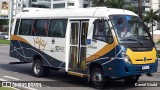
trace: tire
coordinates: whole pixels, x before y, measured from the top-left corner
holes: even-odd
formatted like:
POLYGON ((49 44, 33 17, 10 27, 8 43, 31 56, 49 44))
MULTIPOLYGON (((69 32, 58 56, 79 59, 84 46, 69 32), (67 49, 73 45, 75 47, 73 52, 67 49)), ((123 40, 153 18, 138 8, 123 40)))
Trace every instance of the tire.
POLYGON ((138 82, 139 78, 139 76, 138 76, 134 75, 136 76, 131 76, 124 78, 125 83, 128 84, 134 84, 138 82))
POLYGON ((32 67, 32 71, 34 76, 37 77, 41 77, 48 76, 50 71, 50 68, 43 66, 42 62, 38 59, 34 61, 32 67))
POLYGON ((104 88, 105 82, 106 81, 103 73, 103 70, 99 68, 97 68, 93 69, 93 71, 91 73, 91 78, 90 76, 91 80, 90 78, 91 81, 91 85, 92 83, 93 87, 99 89, 104 88))

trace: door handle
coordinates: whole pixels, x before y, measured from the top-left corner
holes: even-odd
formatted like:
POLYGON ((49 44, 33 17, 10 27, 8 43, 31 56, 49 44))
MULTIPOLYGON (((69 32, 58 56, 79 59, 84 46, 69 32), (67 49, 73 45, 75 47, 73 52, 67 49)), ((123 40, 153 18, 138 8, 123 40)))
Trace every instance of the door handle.
POLYGON ((53 38, 52 40, 52 44, 55 44, 55 40, 53 38))

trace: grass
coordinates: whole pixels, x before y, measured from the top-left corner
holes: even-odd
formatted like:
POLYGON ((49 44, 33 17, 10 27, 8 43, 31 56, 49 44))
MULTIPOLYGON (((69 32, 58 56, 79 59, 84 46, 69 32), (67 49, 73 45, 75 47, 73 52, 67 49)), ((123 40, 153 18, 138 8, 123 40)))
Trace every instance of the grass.
POLYGON ((10 43, 10 41, 8 40, 0 40, 0 44, 4 44, 9 45, 10 43))
POLYGON ((0 86, 0 90, 15 90, 13 88, 1 87, 0 86))

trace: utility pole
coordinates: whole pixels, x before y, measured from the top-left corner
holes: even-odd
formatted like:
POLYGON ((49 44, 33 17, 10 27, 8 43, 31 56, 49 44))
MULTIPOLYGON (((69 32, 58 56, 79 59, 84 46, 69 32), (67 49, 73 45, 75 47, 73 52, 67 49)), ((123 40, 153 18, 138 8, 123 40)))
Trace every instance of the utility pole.
POLYGON ((142 19, 142 0, 138 0, 138 13, 141 19, 142 19))
POLYGON ((9 27, 8 36, 8 40, 10 40, 11 35, 12 23, 13 14, 13 10, 14 0, 10 0, 10 4, 9 7, 10 5, 9 18, 9 27))

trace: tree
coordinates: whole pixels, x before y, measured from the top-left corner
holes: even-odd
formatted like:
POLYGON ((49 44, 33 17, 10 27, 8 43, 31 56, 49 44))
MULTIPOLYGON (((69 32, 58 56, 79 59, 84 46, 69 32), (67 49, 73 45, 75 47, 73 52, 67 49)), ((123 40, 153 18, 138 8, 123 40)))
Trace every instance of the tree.
POLYGON ((126 9, 135 13, 138 13, 138 9, 135 5, 134 7, 132 4, 130 6, 126 7, 126 9))
POLYGON ((95 5, 96 7, 99 6, 107 6, 107 0, 91 0, 94 7, 95 5))
POLYGON ((125 4, 124 0, 108 0, 108 2, 106 2, 108 7, 111 8, 122 8, 120 9, 124 8, 125 4))
POLYGON ((95 6, 105 6, 111 8, 123 8, 125 4, 124 1, 125 0, 91 0, 94 7, 95 6))
POLYGON ((125 0, 91 0, 94 7, 95 6, 105 6, 111 8, 116 8, 125 9, 135 12, 137 11, 137 8, 136 7, 132 5, 133 4, 129 2, 125 2, 125 0))
POLYGON ((152 39, 153 37, 153 26, 155 21, 160 21, 159 17, 160 19, 159 10, 153 11, 155 10, 151 9, 150 10, 145 12, 143 17, 143 21, 147 23, 147 24, 151 23, 152 27, 152 39))

